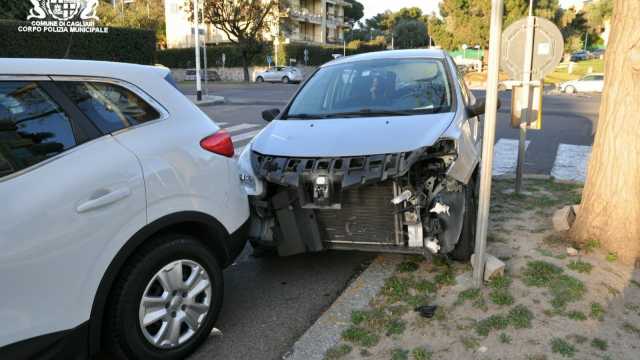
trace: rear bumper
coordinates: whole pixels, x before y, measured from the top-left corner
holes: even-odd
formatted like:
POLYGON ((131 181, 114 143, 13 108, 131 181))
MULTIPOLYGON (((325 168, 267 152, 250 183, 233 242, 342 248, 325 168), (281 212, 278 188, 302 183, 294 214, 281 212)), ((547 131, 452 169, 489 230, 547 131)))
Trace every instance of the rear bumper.
POLYGON ((228 255, 229 259, 229 263, 232 263, 238 256, 241 253, 245 246, 249 236, 250 222, 250 218, 248 218, 237 230, 230 234, 229 239, 227 246, 228 255))

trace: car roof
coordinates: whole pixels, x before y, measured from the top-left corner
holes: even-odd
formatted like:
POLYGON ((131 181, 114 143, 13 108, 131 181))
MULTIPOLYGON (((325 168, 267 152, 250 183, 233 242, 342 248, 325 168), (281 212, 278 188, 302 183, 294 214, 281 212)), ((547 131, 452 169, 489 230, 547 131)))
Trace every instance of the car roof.
POLYGON ((408 49, 406 50, 390 50, 371 52, 348 56, 338 58, 322 65, 322 67, 331 65, 342 64, 359 61, 386 59, 422 58, 429 58, 444 59, 446 56, 446 51, 439 49, 408 49))
POLYGON ((122 79, 133 83, 140 82, 149 77, 164 77, 171 72, 168 68, 154 66, 115 62, 87 60, 53 59, 31 58, 0 58, 0 75, 44 75, 105 77, 109 78, 122 79))

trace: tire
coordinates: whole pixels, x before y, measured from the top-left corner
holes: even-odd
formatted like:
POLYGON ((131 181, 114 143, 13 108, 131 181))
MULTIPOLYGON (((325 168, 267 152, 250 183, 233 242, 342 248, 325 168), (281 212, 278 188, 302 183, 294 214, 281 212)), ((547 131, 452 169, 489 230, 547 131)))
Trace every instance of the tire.
POLYGON ((120 274, 110 297, 107 313, 105 335, 106 344, 112 354, 119 358, 132 359, 167 360, 182 359, 191 353, 208 337, 220 311, 223 295, 223 280, 221 268, 214 254, 198 240, 190 236, 179 234, 168 234, 157 238, 134 254, 120 274), (163 315, 143 326, 142 320, 146 310, 146 318, 161 311, 163 315), (149 302, 149 308, 143 308, 142 296, 155 297, 159 300, 164 297, 162 301, 149 302), (171 323, 176 325, 178 337, 171 337, 171 323), (171 274, 179 276, 178 268, 182 273, 182 279, 171 281, 171 274), (192 290, 187 290, 189 281, 194 281, 192 290), (160 336, 164 328, 166 337, 160 336), (159 338, 154 343, 153 336, 159 338), (207 280, 209 284, 208 291, 206 285, 207 280))
POLYGON ((264 81, 264 79, 260 76, 259 75, 256 79, 256 82, 259 83, 263 83, 264 81))
POLYGON ((574 86, 573 86, 570 85, 565 88, 565 93, 570 94, 575 94, 576 92, 576 90, 574 86))
POLYGON ((282 83, 284 84, 288 84, 290 81, 289 77, 285 76, 282 79, 282 83))
POLYGON ((476 171, 468 184, 464 187, 465 195, 465 214, 464 214, 462 230, 458 242, 449 255, 453 260, 465 262, 470 260, 471 256, 475 250, 476 223, 477 219, 477 171, 476 171))

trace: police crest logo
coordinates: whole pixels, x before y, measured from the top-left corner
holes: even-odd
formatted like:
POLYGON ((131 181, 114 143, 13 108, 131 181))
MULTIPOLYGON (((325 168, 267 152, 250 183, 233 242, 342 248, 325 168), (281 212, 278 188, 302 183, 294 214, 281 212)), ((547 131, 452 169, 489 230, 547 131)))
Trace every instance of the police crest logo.
POLYGON ((98 4, 99 0, 28 0, 31 4, 31 8, 27 16, 27 20, 31 22, 29 26, 19 26, 18 30, 26 32, 89 32, 104 33, 108 32, 108 28, 95 26, 95 21, 99 19, 96 14, 98 4))

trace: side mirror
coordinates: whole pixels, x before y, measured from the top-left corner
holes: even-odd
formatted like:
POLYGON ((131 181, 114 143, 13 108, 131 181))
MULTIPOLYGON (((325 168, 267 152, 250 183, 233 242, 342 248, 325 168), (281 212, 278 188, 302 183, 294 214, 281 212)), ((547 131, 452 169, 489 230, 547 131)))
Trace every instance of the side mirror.
MULTIPOLYGON (((486 99, 484 98, 476 98, 476 100, 474 104, 467 106, 467 110, 469 114, 469 115, 473 117, 482 115, 485 113, 486 99)), ((501 105, 501 102, 499 98, 497 100, 497 109, 500 109, 501 105)))
POLYGON ((274 109, 270 109, 262 111, 262 117, 265 121, 269 122, 279 115, 280 111, 279 109, 275 108, 274 109))

